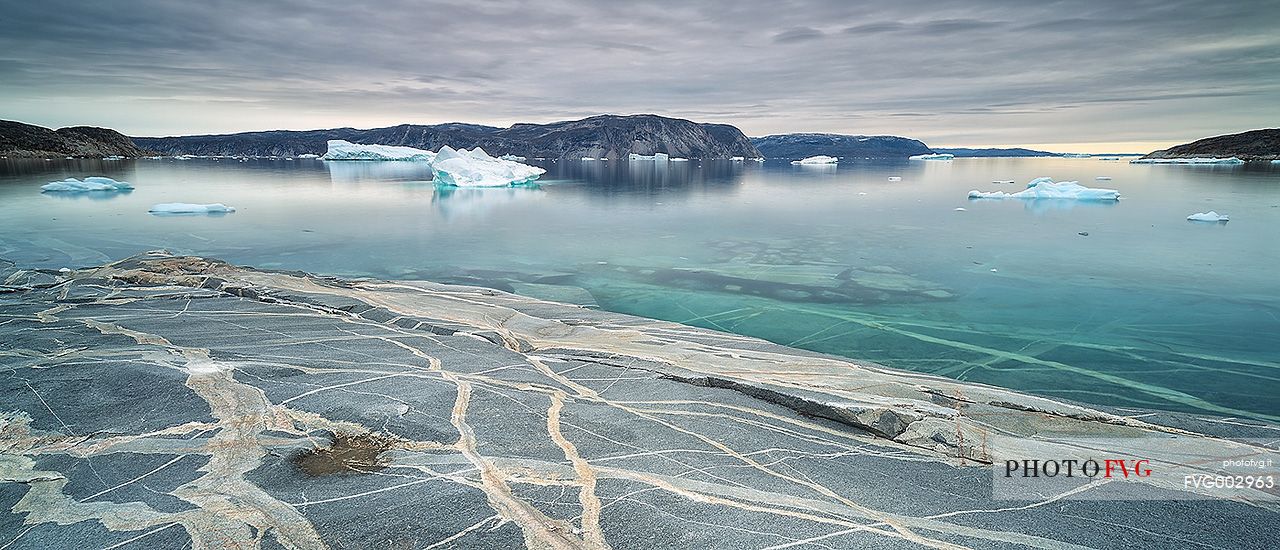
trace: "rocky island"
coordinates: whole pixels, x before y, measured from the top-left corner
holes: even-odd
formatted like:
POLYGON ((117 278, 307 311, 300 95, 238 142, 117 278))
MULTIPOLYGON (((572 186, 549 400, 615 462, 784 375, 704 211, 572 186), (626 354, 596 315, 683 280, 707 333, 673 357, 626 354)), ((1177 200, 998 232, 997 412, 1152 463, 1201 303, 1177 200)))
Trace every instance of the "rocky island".
POLYGON ((1280 159, 1280 128, 1254 130, 1240 133, 1206 138, 1147 154, 1141 159, 1219 158, 1236 158, 1246 161, 1267 161, 1280 159))
POLYGON ((1022 500, 993 500, 993 464, 1013 447, 1030 456, 1058 457, 1079 451, 1079 436, 1114 438, 1108 454, 1142 448, 1151 442, 1188 441, 1197 450, 1151 468, 1198 468, 1257 450, 1242 437, 1273 437, 1275 426, 1170 413, 1109 411, 793 349, 755 339, 512 295, 497 290, 413 281, 351 280, 240 267, 209 259, 153 252, 94 268, 60 271, 26 270, 0 263, 0 355, 3 359, 5 406, 0 411, 0 545, 6 548, 87 547, 259 548, 452 547, 602 548, 767 547, 1102 548, 1207 545, 1261 548, 1273 545, 1277 506, 1265 493, 1238 492, 1228 499, 1190 500, 1167 478, 1143 478, 1165 498, 1129 503, 1075 500, 1106 482, 1022 500))
POLYGON ((751 142, 765 157, 796 159, 820 155, 844 158, 894 158, 905 159, 913 155, 931 153, 930 148, 919 140, 895 136, 876 136, 817 133, 795 133, 774 135, 752 138, 751 142))
POLYGON ((55 130, 14 121, 0 120, 0 156, 19 158, 84 157, 106 157, 113 156, 136 157, 148 154, 129 138, 111 129, 85 126, 68 127, 55 130))
POLYGON ((302 131, 277 131, 169 137, 134 137, 138 146, 168 155, 246 156, 296 156, 304 154, 325 154, 328 140, 342 140, 354 143, 403 146, 432 150, 445 146, 460 148, 480 147, 495 155, 510 154, 533 158, 574 159, 586 157, 622 160, 632 153, 647 155, 663 151, 672 157, 718 159, 761 156, 744 134, 734 126, 720 124, 708 124, 654 115, 600 115, 578 120, 539 124, 516 124, 506 128, 458 123, 431 125, 406 125, 364 130, 349 128, 302 131))

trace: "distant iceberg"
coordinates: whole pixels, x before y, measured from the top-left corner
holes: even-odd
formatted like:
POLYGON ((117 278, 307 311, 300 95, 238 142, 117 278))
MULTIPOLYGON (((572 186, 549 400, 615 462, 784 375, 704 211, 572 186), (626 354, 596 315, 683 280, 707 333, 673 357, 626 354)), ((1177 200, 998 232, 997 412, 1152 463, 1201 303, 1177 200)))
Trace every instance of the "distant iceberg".
POLYGON ((1093 155, 1086 153, 1063 153, 1061 156, 1064 158, 1091 158, 1093 155))
POLYGON ((671 162, 687 162, 690 160, 689 159, 681 157, 672 157, 668 159, 671 162))
POLYGON ((436 184, 441 185, 463 187, 504 187, 531 183, 545 173, 544 169, 490 156, 480 147, 470 150, 456 150, 444 145, 435 156, 432 168, 436 184))
POLYGON ((969 191, 968 198, 973 199, 1003 199, 1007 198, 1026 199, 1061 199, 1106 201, 1119 199, 1120 194, 1117 190, 1089 188, 1081 185, 1076 181, 1054 182, 1051 178, 1043 177, 1031 180, 1025 190, 1013 193, 1007 193, 1003 191, 985 192, 975 190, 969 191))
POLYGON ((382 161, 433 161, 436 155, 430 151, 410 147, 366 144, 357 144, 342 140, 328 140, 327 145, 327 153, 321 158, 325 160, 338 161, 363 160, 382 161))
POLYGON ((813 165, 838 164, 838 158, 832 156, 818 155, 791 162, 794 165, 813 165))
POLYGON ((647 161, 668 162, 670 159, 668 153, 655 153, 652 155, 642 155, 635 153, 631 153, 627 156, 629 161, 647 161))
POLYGON ((193 214, 222 214, 235 212, 235 208, 220 203, 206 204, 178 203, 164 203, 154 205, 148 212, 158 215, 193 214))
POLYGON ((953 160, 955 155, 951 154, 945 153, 940 154, 934 153, 927 154, 915 155, 908 157, 908 160, 953 160))
POLYGON ((511 154, 504 154, 497 158, 504 160, 518 162, 522 162, 528 159, 524 156, 520 156, 511 154))
POLYGON ((585 156, 580 159, 583 161, 597 161, 598 159, 594 157, 585 156))
POLYGON ((734 156, 729 160, 736 162, 740 162, 745 161, 745 157, 743 156, 734 156))
POLYGON ((1095 180, 1100 181, 1108 181, 1112 179, 1110 176, 1097 176, 1096 178, 1095 176, 1095 180))
POLYGON ((1226 222, 1230 220, 1227 214, 1219 214, 1213 211, 1202 213, 1196 213, 1187 217, 1187 221, 1208 222, 1226 222))
POLYGON ((1170 158, 1148 159, 1135 159, 1130 161, 1131 164, 1206 164, 1229 165, 1235 165, 1244 164, 1245 162, 1235 157, 1224 158, 1210 157, 1197 157, 1193 158, 1170 158))
POLYGON ((890 176, 886 179, 888 179, 888 181, 894 182, 901 181, 903 177, 897 176, 890 176))
POLYGON ((315 159, 320 158, 320 155, 308 153, 304 154, 302 154, 297 156, 297 158, 304 159, 315 159))
POLYGON ((45 192, 88 192, 99 191, 112 192, 133 190, 133 186, 127 182, 119 181, 106 177, 87 177, 82 180, 71 178, 46 184, 40 188, 45 192))

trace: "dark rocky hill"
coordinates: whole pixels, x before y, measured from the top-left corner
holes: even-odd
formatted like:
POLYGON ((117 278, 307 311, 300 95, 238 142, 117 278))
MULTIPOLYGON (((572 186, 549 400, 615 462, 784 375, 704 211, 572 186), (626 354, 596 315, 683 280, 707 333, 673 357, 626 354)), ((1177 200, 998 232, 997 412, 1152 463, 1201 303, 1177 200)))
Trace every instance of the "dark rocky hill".
POLYGON ((957 157, 1043 157, 1062 156, 1058 153, 1028 149, 1024 148, 934 148, 934 152, 952 154, 957 157))
POLYGON ((846 158, 905 158, 914 155, 931 153, 930 148, 919 140, 894 136, 877 136, 812 133, 795 133, 764 136, 750 139, 752 143, 766 158, 787 158, 796 159, 818 155, 825 155, 846 158))
POLYGON ((1164 158, 1218 157, 1235 157, 1245 160, 1271 160, 1280 159, 1280 128, 1273 128, 1248 131, 1241 133, 1211 137, 1153 152, 1143 157, 1155 159, 1164 158))
POLYGON ((734 126, 702 123, 653 115, 601 115, 579 120, 540 124, 518 124, 505 128, 457 123, 433 125, 405 125, 365 130, 349 128, 303 131, 275 131, 214 135, 132 138, 139 146, 168 155, 291 156, 308 153, 324 154, 327 140, 340 139, 357 143, 406 146, 435 150, 446 144, 455 148, 482 146, 491 154, 513 154, 530 157, 566 158, 601 157, 620 159, 631 153, 648 154, 664 151, 674 157, 701 158, 729 158, 735 156, 760 156, 749 140, 734 126))
POLYGON ((137 146, 131 139, 111 129, 83 126, 62 128, 57 130, 13 121, 0 121, 0 156, 31 158, 47 158, 63 156, 90 157, 121 156, 135 157, 144 156, 146 152, 137 146))

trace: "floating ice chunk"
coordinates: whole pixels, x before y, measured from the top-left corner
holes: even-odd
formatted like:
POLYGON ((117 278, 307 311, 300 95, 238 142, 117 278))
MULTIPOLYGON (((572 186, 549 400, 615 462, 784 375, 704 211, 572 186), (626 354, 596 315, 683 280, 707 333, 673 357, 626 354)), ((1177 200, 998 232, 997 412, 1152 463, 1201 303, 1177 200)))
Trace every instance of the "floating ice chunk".
POLYGON ((342 140, 328 140, 327 145, 327 152, 322 158, 326 160, 362 160, 385 161, 425 161, 430 162, 435 159, 435 154, 430 151, 409 147, 397 146, 362 144, 357 144, 342 140))
POLYGON ((1109 161, 1120 160, 1120 157, 1116 156, 1104 156, 1100 157, 1097 157, 1098 160, 1105 160, 1109 161))
POLYGON ((45 192, 81 192, 102 191, 111 192, 132 190, 133 186, 127 182, 119 181, 106 177, 86 177, 83 181, 72 178, 46 184, 40 188, 45 192))
POLYGON ((967 209, 962 207, 958 207, 953 209, 955 211, 967 211, 967 209))
POLYGON ((934 153, 927 154, 915 155, 908 157, 908 160, 953 160, 954 155, 945 153, 940 154, 934 153))
POLYGON ((1093 155, 1086 153, 1063 153, 1061 157, 1068 158, 1091 158, 1093 155))
POLYGON ((152 206, 149 212, 158 215, 191 214, 222 214, 235 212, 235 208, 220 203, 204 204, 180 203, 163 203, 152 206))
POLYGON ((320 155, 307 153, 308 154, 302 154, 297 156, 297 158, 302 159, 315 159, 320 158, 320 155))
POLYGON ((533 182, 545 173, 544 169, 519 163, 514 161, 491 157, 482 149, 478 147, 473 150, 456 150, 444 145, 435 156, 432 168, 436 184, 461 187, 505 187, 533 182))
POLYGON ((888 181, 892 181, 897 182, 895 181, 900 181, 903 179, 899 176, 890 176, 889 178, 888 176, 888 181))
POLYGON ((585 156, 580 159, 583 161, 594 161, 598 160, 598 159, 594 157, 585 156))
POLYGON ((669 158, 670 163, 671 162, 688 162, 689 160, 690 159, 679 157, 673 157, 669 158))
POLYGON ((1087 188, 1075 181, 1055 182, 1050 178, 1043 177, 1035 179, 1028 183, 1027 189, 1013 193, 1007 193, 1003 191, 985 192, 975 190, 969 191, 968 198, 973 199, 1003 199, 1007 198, 1028 199, 1061 199, 1084 200, 1119 200, 1119 191, 1108 189, 1087 188))
POLYGON ((628 156, 628 160, 633 161, 647 161, 668 162, 670 159, 668 153, 655 153, 652 155, 642 155, 635 153, 630 153, 628 156))
POLYGON ((763 157, 755 157, 757 158, 753 158, 750 160, 757 162, 761 162, 761 163, 765 162, 765 158, 763 157))
POLYGON ((1244 164, 1245 162, 1235 157, 1222 158, 1212 157, 1196 157, 1194 158, 1169 158, 1147 159, 1135 159, 1130 161, 1131 164, 1208 164, 1235 165, 1244 164))
POLYGON ((1273 164, 1280 164, 1280 159, 1277 159, 1269 161, 1273 164))
POLYGON ((1208 222, 1226 222, 1230 220, 1227 214, 1219 214, 1215 211, 1208 211, 1210 212, 1196 213, 1187 217, 1187 221, 1208 222))
POLYGON ((512 154, 505 154, 497 158, 504 160, 518 162, 522 162, 528 159, 524 156, 520 156, 512 154))
POLYGON ((1097 176, 1096 178, 1095 176, 1095 180, 1100 181, 1108 181, 1112 179, 1110 176, 1097 176))
POLYGON ((838 164, 838 158, 824 155, 819 155, 815 156, 811 156, 800 160, 790 162, 794 165, 811 165, 834 164, 838 164))
POLYGON ((1012 184, 1016 182, 1013 180, 993 180, 992 183, 995 184, 1012 184))
POLYGON ((740 162, 745 161, 745 157, 743 156, 734 156, 729 160, 736 162, 740 162))

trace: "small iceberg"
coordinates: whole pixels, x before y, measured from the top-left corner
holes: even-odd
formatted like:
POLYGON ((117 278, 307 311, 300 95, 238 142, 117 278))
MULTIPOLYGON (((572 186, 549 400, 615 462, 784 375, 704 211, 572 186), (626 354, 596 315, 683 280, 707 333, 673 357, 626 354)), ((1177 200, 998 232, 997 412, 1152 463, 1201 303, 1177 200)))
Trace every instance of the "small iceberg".
POLYGON ((342 140, 328 140, 327 145, 327 153, 321 158, 331 161, 431 161, 437 156, 430 151, 410 147, 366 144, 357 144, 342 140))
POLYGON ((672 157, 668 159, 671 162, 687 162, 690 160, 689 159, 681 157, 672 157))
POLYGON ((119 181, 106 177, 87 177, 82 180, 71 178, 46 184, 41 187, 43 192, 93 192, 97 191, 112 192, 133 190, 133 186, 127 182, 119 181))
POLYGON ((1130 164, 1176 164, 1180 165, 1193 164, 1239 165, 1246 162, 1235 157, 1222 158, 1212 157, 1196 157, 1194 158, 1171 158, 1135 159, 1130 161, 1130 164))
POLYGON ((297 156, 297 158, 302 159, 316 159, 320 158, 320 155, 308 153, 304 154, 302 154, 297 156))
POLYGON ((1106 201, 1119 199, 1120 193, 1116 190, 1108 189, 1088 188, 1075 181, 1054 182, 1050 177, 1041 177, 1031 181, 1023 191, 1012 193, 1007 193, 1003 191, 985 192, 975 190, 969 191, 968 199, 1004 199, 1008 198, 1025 199, 1061 199, 1106 201))
POLYGON ((210 214, 222 214, 235 212, 235 208, 220 203, 204 204, 180 203, 163 203, 152 206, 149 212, 155 215, 210 214))
POLYGON ((598 159, 594 157, 585 156, 580 159, 583 161, 597 161, 598 159))
POLYGON ((908 160, 953 160, 955 155, 944 153, 940 154, 936 153, 931 153, 927 154, 915 155, 908 157, 908 160))
POLYGON ((891 177, 887 177, 888 181, 895 182, 902 181, 902 178, 899 176, 889 176, 891 177))
POLYGON ((1064 158, 1091 158, 1093 155, 1086 153, 1063 153, 1061 156, 1064 158))
POLYGON ((1016 182, 1013 180, 993 180, 992 183, 995 184, 1012 184, 1016 182))
POLYGON ((732 156, 730 160, 734 162, 741 162, 745 161, 745 157, 743 156, 732 156))
POLYGON ((520 156, 512 154, 504 154, 497 158, 502 160, 518 162, 522 162, 528 159, 524 156, 520 156))
POLYGON ((635 153, 631 153, 627 156, 629 161, 646 161, 669 162, 669 155, 666 153, 655 153, 652 155, 642 155, 635 153))
POLYGON ((838 164, 838 158, 824 155, 818 155, 816 156, 811 156, 800 160, 792 161, 791 165, 813 165, 838 164))
POLYGON ((1187 217, 1187 221, 1204 222, 1226 222, 1230 220, 1227 214, 1219 214, 1215 211, 1208 211, 1210 212, 1196 213, 1187 217))
POLYGON ((460 187, 506 187, 532 183, 545 173, 544 169, 490 156, 480 147, 470 150, 456 150, 444 145, 434 157, 432 168, 435 184, 460 187))
POLYGON ((1094 178, 1097 181, 1108 181, 1112 179, 1110 176, 1098 176, 1094 178))

